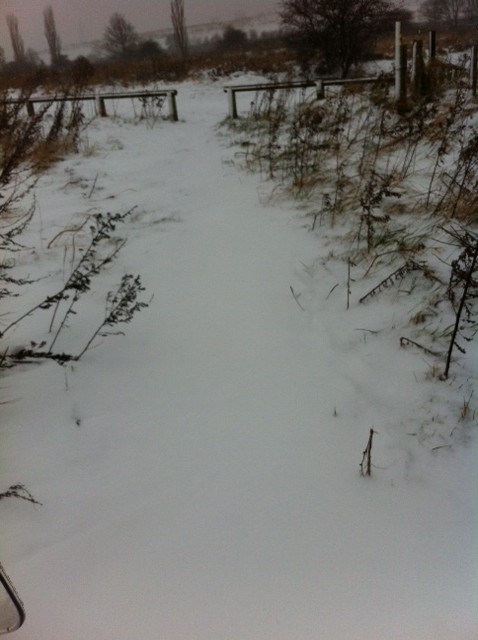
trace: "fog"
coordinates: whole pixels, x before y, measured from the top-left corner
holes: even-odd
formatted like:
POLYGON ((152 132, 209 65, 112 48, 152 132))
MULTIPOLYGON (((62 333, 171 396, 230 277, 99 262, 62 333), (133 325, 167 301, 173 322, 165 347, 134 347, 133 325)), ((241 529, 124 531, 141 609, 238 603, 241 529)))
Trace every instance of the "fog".
MULTIPOLYGON (((18 18, 20 30, 26 49, 31 48, 41 51, 47 47, 43 32, 43 11, 46 6, 51 5, 55 15, 57 30, 64 45, 101 38, 105 27, 112 13, 117 12, 122 13, 135 27, 140 32, 166 28, 170 27, 170 0, 0 0, 0 45, 5 51, 7 58, 11 58, 10 40, 6 24, 6 14, 13 13, 18 18)), ((215 20, 225 21, 275 10, 278 5, 278 0, 185 0, 186 22, 191 25, 215 20)))

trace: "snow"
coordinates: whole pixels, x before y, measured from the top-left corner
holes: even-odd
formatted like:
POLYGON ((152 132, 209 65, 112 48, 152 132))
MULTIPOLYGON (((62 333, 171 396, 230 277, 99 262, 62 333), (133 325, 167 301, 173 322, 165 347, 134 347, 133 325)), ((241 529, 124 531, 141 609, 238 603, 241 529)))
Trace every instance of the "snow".
MULTIPOLYGON (((125 335, 99 339, 80 362, 61 367, 53 362, 17 366, 2 375, 0 488, 22 481, 43 507, 12 499, 2 501, 2 560, 27 606, 27 620, 15 638, 75 639, 254 640, 471 640, 477 637, 477 429, 459 422, 465 391, 476 378, 476 363, 447 383, 431 378, 425 356, 400 348, 396 336, 381 330, 393 323, 399 302, 392 295, 362 306, 354 299, 346 313, 343 263, 326 259, 331 247, 311 232, 292 199, 273 197, 273 185, 241 170, 225 129, 220 126, 228 111, 220 83, 192 81, 179 85, 179 123, 139 118, 127 101, 113 105, 115 117, 91 121, 80 153, 63 158, 36 186, 37 215, 29 231, 32 250, 17 260, 26 274, 50 275, 12 302, 11 319, 64 281, 63 256, 72 259, 68 233, 47 245, 60 230, 79 224, 88 213, 135 211, 118 232, 129 241, 81 315, 59 339, 58 350, 77 352, 103 315, 105 291, 125 273, 141 274, 150 305, 125 326, 125 335), (359 477, 359 464, 371 427, 375 429, 372 478, 359 477)), ((8 340, 13 346, 48 337, 49 314, 41 311, 18 327, 8 340)))

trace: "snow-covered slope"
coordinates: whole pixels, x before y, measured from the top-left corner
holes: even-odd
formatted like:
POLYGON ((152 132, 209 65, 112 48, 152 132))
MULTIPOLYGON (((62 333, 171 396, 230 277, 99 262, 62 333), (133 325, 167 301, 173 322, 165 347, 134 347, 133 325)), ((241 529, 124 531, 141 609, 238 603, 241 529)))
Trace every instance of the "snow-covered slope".
MULTIPOLYGON (((65 277, 64 255, 71 259, 71 236, 64 234, 47 248, 60 229, 80 223, 87 213, 135 211, 119 232, 129 240, 109 272, 112 283, 126 273, 141 273, 150 305, 125 329, 126 335, 100 339, 78 364, 61 367, 52 362, 17 367, 3 374, 1 443, 0 489, 22 481, 43 507, 9 499, 1 502, 2 560, 26 603, 27 621, 15 638, 130 640, 472 640, 478 636, 477 585, 476 432, 462 427, 463 440, 433 451, 427 444, 436 422, 450 430, 457 426, 463 401, 454 385, 426 379, 427 364, 419 357, 371 333, 395 308, 385 301, 344 311, 344 298, 329 293, 344 274, 320 258, 327 253, 318 236, 310 233, 291 201, 270 199, 271 185, 240 171, 233 161, 235 151, 217 131, 227 109, 221 85, 193 82, 180 86, 178 123, 135 119, 131 104, 116 105, 117 118, 94 120, 87 130, 84 152, 61 161, 40 182, 36 191, 38 210, 28 243, 38 248, 21 257, 25 273, 51 276, 15 302, 12 316, 65 277), (359 477, 359 464, 372 426, 375 430, 372 478, 359 477)), ((75 349, 103 315, 104 295, 100 291, 63 336, 59 350, 75 349)), ((12 345, 48 337, 49 314, 40 311, 10 337, 12 345)))

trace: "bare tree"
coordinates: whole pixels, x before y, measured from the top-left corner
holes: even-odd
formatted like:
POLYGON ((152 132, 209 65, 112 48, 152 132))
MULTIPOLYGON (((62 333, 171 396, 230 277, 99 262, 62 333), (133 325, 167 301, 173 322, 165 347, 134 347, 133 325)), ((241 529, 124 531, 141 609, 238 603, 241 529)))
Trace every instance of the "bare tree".
POLYGON ((470 0, 425 0, 420 6, 420 12, 427 21, 435 23, 443 23, 457 28, 459 21, 466 13, 469 8, 474 4, 476 5, 476 1, 470 0))
POLYGON ((51 62, 52 66, 57 65, 61 59, 61 42, 57 32, 53 10, 50 4, 44 11, 44 31, 47 41, 49 49, 51 62))
POLYGON ((280 11, 282 27, 292 43, 302 54, 304 59, 311 60, 320 52, 323 62, 329 71, 339 70, 342 77, 346 77, 352 65, 360 61, 373 46, 378 32, 388 13, 394 8, 390 0, 282 0, 280 11))
POLYGON ((186 58, 188 54, 188 36, 185 21, 184 4, 184 0, 171 0, 170 6, 171 12, 171 19, 173 26, 173 34, 175 46, 183 58, 186 58))
POLYGON ((115 57, 123 57, 133 53, 136 49, 139 42, 139 37, 133 25, 120 13, 114 13, 111 17, 104 33, 103 48, 106 52, 115 57))
POLYGON ((234 50, 241 49, 245 47, 247 43, 247 34, 242 30, 236 28, 229 24, 225 29, 221 40, 219 44, 219 49, 230 49, 234 50))
POLYGON ((14 58, 15 62, 20 63, 24 63, 26 59, 25 49, 24 42, 19 30, 18 19, 14 14, 8 14, 6 18, 12 46, 14 58))
POLYGON ((34 67, 38 67, 42 65, 42 61, 40 56, 34 49, 30 48, 27 49, 25 56, 25 62, 30 66, 34 67))
POLYGON ((472 23, 473 26, 478 27, 478 0, 466 0, 466 6, 464 18, 472 23))

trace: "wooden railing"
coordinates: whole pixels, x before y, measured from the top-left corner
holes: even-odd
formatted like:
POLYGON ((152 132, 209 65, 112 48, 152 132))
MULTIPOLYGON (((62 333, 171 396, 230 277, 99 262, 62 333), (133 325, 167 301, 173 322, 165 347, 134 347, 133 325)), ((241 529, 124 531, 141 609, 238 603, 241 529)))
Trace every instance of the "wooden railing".
POLYGON ((8 100, 7 103, 14 104, 25 103, 28 114, 31 116, 35 116, 35 104, 59 102, 88 101, 95 101, 97 112, 101 117, 107 117, 106 100, 131 99, 136 98, 142 100, 153 98, 166 98, 168 103, 169 115, 169 119, 173 121, 178 121, 178 114, 176 97, 177 93, 177 89, 166 89, 168 90, 150 91, 122 92, 118 93, 113 92, 107 93, 83 94, 68 96, 30 96, 27 100, 15 99, 8 100))
POLYGON ((249 92, 272 91, 287 89, 315 88, 317 100, 325 98, 325 86, 331 86, 352 85, 356 84, 385 82, 390 83, 394 81, 394 76, 388 76, 354 78, 350 79, 319 79, 315 81, 306 80, 263 83, 240 85, 225 85, 224 90, 228 96, 229 116, 234 119, 238 117, 236 93, 241 92, 249 92))

